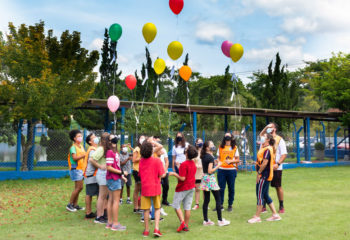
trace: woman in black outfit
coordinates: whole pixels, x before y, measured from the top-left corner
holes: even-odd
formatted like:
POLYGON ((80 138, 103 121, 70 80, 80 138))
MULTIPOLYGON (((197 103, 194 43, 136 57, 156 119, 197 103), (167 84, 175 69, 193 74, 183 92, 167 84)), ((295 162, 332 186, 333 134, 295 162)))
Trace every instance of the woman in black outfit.
POLYGON ((220 207, 221 203, 220 196, 220 189, 217 183, 215 176, 215 172, 221 165, 220 161, 214 169, 214 160, 213 153, 216 149, 212 141, 208 141, 203 144, 203 147, 201 153, 201 157, 203 169, 204 176, 203 176, 201 184, 201 188, 204 192, 203 215, 204 219, 203 224, 205 226, 215 225, 216 224, 208 219, 208 207, 210 200, 210 192, 212 192, 216 202, 216 207, 218 219, 218 226, 225 226, 230 224, 230 222, 222 218, 221 208, 220 207))

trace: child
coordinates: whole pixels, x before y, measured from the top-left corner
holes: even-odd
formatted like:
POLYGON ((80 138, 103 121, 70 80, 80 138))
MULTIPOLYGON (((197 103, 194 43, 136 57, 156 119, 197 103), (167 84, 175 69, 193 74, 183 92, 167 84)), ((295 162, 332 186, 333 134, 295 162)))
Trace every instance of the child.
MULTIPOLYGON (((119 154, 117 152, 117 145, 118 139, 114 135, 110 142, 110 149, 106 151, 106 156, 107 176, 106 174, 107 185, 109 192, 109 196, 107 209, 108 221, 105 229, 110 229, 114 231, 122 231, 126 230, 126 226, 122 226, 118 221, 119 202, 120 198, 121 186, 121 177, 123 173, 122 169, 121 171, 119 154)), ((127 181, 126 179, 123 180, 127 181)))
POLYGON ((84 178, 86 186, 86 195, 85 199, 86 207, 86 213, 85 218, 95 218, 96 216, 97 215, 92 212, 91 203, 92 205, 92 197, 94 196, 98 196, 99 192, 99 187, 97 183, 96 177, 97 169, 91 162, 92 155, 95 151, 98 146, 99 140, 99 138, 97 137, 92 133, 87 136, 85 141, 89 146, 84 161, 84 165, 86 166, 84 170, 84 178))
MULTIPOLYGON (((200 196, 200 188, 201 180, 203 176, 203 173, 202 162, 200 158, 199 153, 198 155, 194 160, 197 170, 195 176, 195 183, 196 187, 195 192, 195 205, 192 209, 192 210, 196 210, 199 208, 200 196)), ((197 138, 195 143, 196 145, 197 152, 200 153, 203 146, 203 141, 201 138, 197 138)))
POLYGON ((161 201, 161 178, 165 176, 165 171, 160 159, 152 157, 153 151, 153 146, 152 142, 148 141, 144 141, 141 146, 141 150, 140 152, 142 157, 140 161, 139 168, 139 173, 141 180, 141 207, 144 211, 144 219, 145 229, 143 233, 144 238, 149 236, 149 215, 151 204, 151 200, 153 200, 155 211, 155 224, 154 235, 159 237, 163 236, 159 230, 160 213, 161 201))
POLYGON ((127 199, 126 204, 132 204, 131 200, 130 199, 130 189, 132 184, 131 175, 131 167, 132 156, 129 155, 128 150, 133 151, 133 149, 130 144, 126 145, 127 144, 123 144, 122 146, 120 158, 121 162, 122 169, 123 171, 128 173, 127 177, 127 181, 126 184, 124 180, 122 180, 122 186, 120 198, 120 202, 122 205, 123 201, 123 198, 122 200, 124 185, 126 185, 127 191, 127 199))
POLYGON ((70 202, 66 207, 67 210, 71 212, 75 212, 78 210, 85 210, 85 208, 80 207, 77 204, 79 195, 83 188, 83 162, 85 155, 85 151, 81 143, 83 139, 81 132, 78 130, 72 130, 69 134, 70 139, 74 142, 70 149, 68 157, 68 163, 70 171, 70 176, 71 180, 75 182, 75 186, 70 198, 70 202))
POLYGON ((189 221, 193 196, 195 189, 195 176, 197 168, 193 160, 195 158, 198 156, 198 152, 194 146, 189 145, 185 152, 186 158, 187 160, 181 164, 179 170, 179 175, 175 172, 168 173, 170 176, 174 176, 178 179, 178 183, 176 187, 175 193, 172 206, 174 208, 177 215, 180 221, 180 225, 176 232, 189 231, 188 227, 189 225, 189 221), (185 212, 185 220, 181 209, 181 202, 183 203, 183 207, 185 212))
POLYGON ((269 187, 270 183, 273 178, 274 153, 273 147, 275 143, 274 137, 270 134, 265 135, 267 136, 261 136, 262 147, 258 153, 256 166, 257 174, 256 187, 257 203, 256 214, 252 218, 248 220, 248 223, 257 223, 261 222, 260 214, 262 210, 264 201, 268 204, 273 214, 272 217, 268 218, 267 221, 278 221, 282 219, 277 213, 271 198, 268 193, 269 191, 269 187))

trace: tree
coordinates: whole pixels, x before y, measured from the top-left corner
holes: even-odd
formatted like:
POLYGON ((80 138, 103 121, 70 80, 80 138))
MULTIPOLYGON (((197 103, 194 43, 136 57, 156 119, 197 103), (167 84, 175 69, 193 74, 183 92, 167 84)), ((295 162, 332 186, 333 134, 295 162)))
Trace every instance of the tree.
POLYGON ((23 23, 18 29, 11 23, 9 23, 9 34, 7 34, 6 39, 2 39, 0 47, 1 75, 1 84, 0 93, 2 100, 6 103, 10 113, 10 118, 17 122, 21 119, 26 119, 28 124, 29 129, 23 150, 22 170, 27 170, 27 164, 28 152, 32 146, 33 130, 35 125, 38 121, 42 121, 51 129, 60 129, 69 126, 70 118, 74 108, 80 106, 94 92, 96 75, 93 71, 94 66, 96 66, 98 59, 98 51, 91 52, 81 47, 80 33, 75 31, 70 34, 68 30, 63 32, 59 40, 53 35, 53 31, 49 30, 46 36, 43 21, 32 26, 27 26, 23 23))

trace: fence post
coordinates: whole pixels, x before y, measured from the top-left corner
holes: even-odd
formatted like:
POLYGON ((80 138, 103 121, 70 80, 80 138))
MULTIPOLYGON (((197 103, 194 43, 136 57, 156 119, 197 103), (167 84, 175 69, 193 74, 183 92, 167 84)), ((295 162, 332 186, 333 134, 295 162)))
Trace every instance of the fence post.
POLYGON ((326 146, 326 142, 325 138, 326 134, 325 133, 325 126, 323 122, 324 121, 320 121, 321 124, 323 129, 322 131, 322 135, 320 131, 320 136, 321 142, 322 142, 324 146, 326 146))
POLYGON ((300 145, 299 136, 300 132, 303 128, 303 127, 302 125, 296 133, 296 139, 297 155, 297 163, 300 163, 300 145))
POLYGON ((105 128, 105 132, 110 132, 110 128, 109 117, 109 111, 107 108, 105 111, 105 122, 104 124, 105 128))
POLYGON ((205 141, 205 130, 203 130, 202 133, 202 138, 204 144, 205 141))
POLYGON ((308 144, 307 149, 307 157, 308 161, 311 161, 311 147, 310 132, 310 118, 308 117, 306 118, 307 128, 307 146, 308 144))
POLYGON ((257 160, 257 156, 256 141, 256 116, 254 113, 252 116, 253 124, 252 123, 253 132, 253 158, 255 162, 257 160))
POLYGON ((316 142, 319 142, 319 131, 318 130, 314 131, 316 132, 316 142))
POLYGON ((124 144, 125 140, 125 132, 124 128, 125 116, 125 107, 122 107, 121 110, 121 137, 120 146, 124 144))
POLYGON ((195 146, 195 142, 197 138, 197 112, 193 112, 193 143, 195 146))
POLYGON ((337 144, 337 135, 340 129, 341 129, 338 125, 338 128, 335 130, 334 135, 334 149, 335 153, 334 151, 335 155, 335 163, 339 162, 338 161, 338 157, 337 144))
MULTIPOLYGON (((168 139, 168 152, 169 166, 172 166, 172 159, 173 161, 172 157, 173 141, 173 140, 170 136, 168 139)), ((175 171, 175 169, 172 170, 175 171)))
MULTIPOLYGON (((33 130, 32 145, 28 154, 28 159, 27 166, 29 171, 33 170, 34 162, 35 145, 36 126, 35 121, 32 122, 35 122, 31 124, 34 124, 33 130)), ((28 123, 28 129, 27 138, 29 135, 30 127, 28 123)))
POLYGON ((20 171, 21 163, 21 137, 22 133, 23 119, 20 119, 18 126, 17 135, 17 141, 16 158, 16 171, 20 171))
POLYGON ((87 132, 85 128, 84 127, 83 134, 83 142, 84 150, 86 147, 86 142, 87 132))
POLYGON ((245 128, 244 136, 244 140, 243 153, 243 164, 245 168, 246 166, 246 142, 247 138, 246 135, 247 137, 247 132, 250 127, 250 125, 247 125, 245 128))
POLYGON ((133 136, 134 138, 133 134, 130 135, 129 133, 130 140, 130 144, 133 149, 134 147, 134 141, 133 136))

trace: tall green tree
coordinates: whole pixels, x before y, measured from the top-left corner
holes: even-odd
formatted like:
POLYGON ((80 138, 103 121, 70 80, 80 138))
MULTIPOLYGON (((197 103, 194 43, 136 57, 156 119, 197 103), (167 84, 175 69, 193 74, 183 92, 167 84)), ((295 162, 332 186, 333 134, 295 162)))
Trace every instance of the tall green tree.
POLYGON ((38 121, 42 121, 51 129, 63 128, 69 126, 70 118, 74 108, 80 106, 94 92, 96 75, 93 71, 94 66, 96 66, 98 59, 98 51, 91 52, 81 47, 80 33, 75 31, 70 34, 68 30, 63 32, 59 40, 53 35, 53 31, 49 30, 46 36, 44 28, 44 21, 31 26, 27 26, 24 24, 17 28, 11 23, 9 23, 9 32, 3 40, 0 46, 1 75, 0 95, 10 110, 10 118, 17 122, 21 119, 26 119, 29 129, 23 148, 22 170, 27 170, 27 161, 28 153, 32 145, 33 131, 34 126, 38 121))

